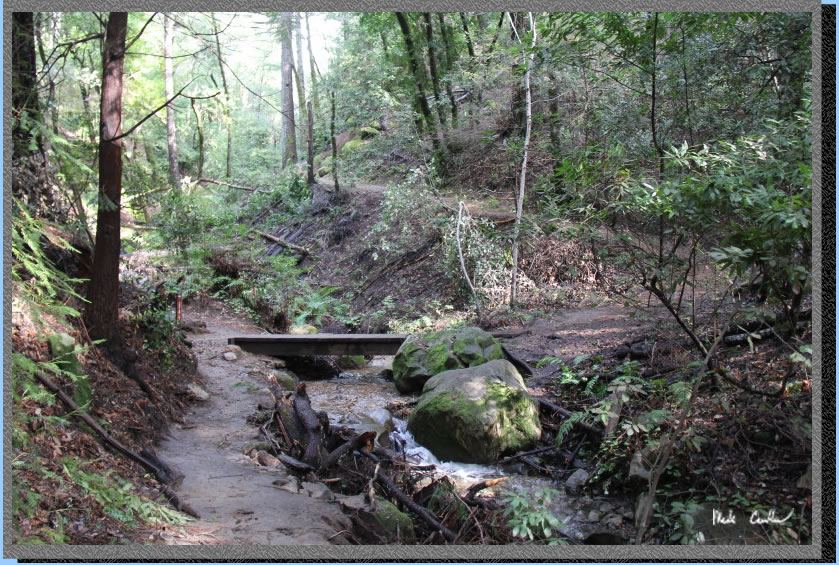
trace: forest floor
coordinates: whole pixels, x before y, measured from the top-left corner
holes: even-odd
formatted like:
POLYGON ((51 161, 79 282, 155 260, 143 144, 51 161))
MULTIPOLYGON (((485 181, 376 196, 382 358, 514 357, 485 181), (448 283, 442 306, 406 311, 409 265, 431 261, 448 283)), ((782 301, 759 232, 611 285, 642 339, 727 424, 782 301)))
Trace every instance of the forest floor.
MULTIPOLYGON (((258 427, 248 422, 249 416, 273 404, 267 377, 277 361, 271 357, 249 354, 227 344, 227 337, 265 332, 250 321, 216 301, 207 301, 205 305, 195 302, 184 307, 184 324, 195 332, 190 338, 197 361, 197 371, 209 398, 194 405, 183 416, 183 422, 173 424, 157 449, 157 455, 185 476, 177 491, 179 496, 201 514, 201 518, 179 526, 168 526, 142 533, 142 538, 166 545, 316 545, 345 542, 339 532, 350 528, 349 521, 329 494, 303 488, 297 493, 290 492, 287 485, 294 478, 281 466, 263 466, 247 453, 251 447, 265 439, 258 427), (236 354, 236 360, 225 360, 224 353, 236 354)), ((532 363, 545 355, 574 357, 630 341, 642 326, 622 306, 610 305, 567 311, 549 319, 534 319, 529 325, 508 328, 518 336, 504 340, 507 347, 532 363)), ((531 380, 531 394, 541 394, 538 377, 531 380)), ((546 377, 551 369, 538 371, 546 377)))
POLYGON ((205 307, 195 303, 184 309, 184 322, 191 326, 204 326, 191 339, 200 374, 209 397, 187 414, 183 424, 175 424, 169 431, 169 437, 158 447, 158 455, 186 476, 177 492, 201 514, 201 519, 176 528, 158 532, 157 537, 163 543, 173 545, 201 544, 298 545, 328 545, 332 536, 350 525, 336 504, 279 488, 290 479, 284 467, 260 466, 246 454, 249 446, 265 440, 258 427, 248 423, 247 419, 261 407, 268 408, 274 404, 268 386, 267 376, 276 361, 268 357, 252 355, 227 346, 227 337, 264 332, 247 320, 227 310, 219 303, 211 302, 205 307), (228 361, 222 355, 235 349, 236 360, 228 361))
MULTIPOLYGON (((348 543, 339 533, 352 526, 323 484, 293 489, 285 467, 260 465, 249 447, 264 440, 259 427, 248 422, 249 415, 273 405, 267 377, 277 360, 230 350, 227 337, 264 331, 243 314, 206 298, 185 302, 184 321, 199 332, 188 336, 197 367, 192 366, 187 348, 180 343, 176 371, 159 365, 155 351, 141 355, 140 371, 156 394, 150 403, 141 389, 102 359, 88 355, 85 363, 95 394, 91 413, 108 421, 116 437, 137 451, 158 440, 157 455, 185 475, 176 492, 203 516, 184 524, 123 531, 104 515, 101 520, 80 519, 68 534, 71 543, 99 543, 116 538, 127 542, 178 545, 204 544, 295 545, 348 543), (189 385, 200 383, 209 397, 191 391, 189 385), (235 353, 236 360, 225 360, 224 353, 235 353)), ((484 327, 506 331, 513 336, 502 341, 507 349, 536 369, 527 384, 532 395, 550 398, 572 411, 585 411, 593 401, 581 394, 584 385, 561 384, 563 370, 573 366, 575 373, 615 374, 631 344, 655 345, 638 366, 638 375, 648 380, 679 380, 695 355, 667 311, 645 294, 614 294, 613 273, 606 264, 602 278, 594 277, 588 248, 573 241, 544 240, 523 253, 531 277, 547 272, 553 286, 550 295, 532 294, 531 302, 514 311, 499 308, 489 314, 484 327), (560 269, 577 269, 573 281, 560 280, 560 269)), ((300 233, 298 243, 314 251, 302 261, 314 286, 353 289, 352 308, 359 317, 357 332, 438 329, 466 321, 469 299, 456 291, 440 260, 441 246, 417 225, 409 240, 378 259, 373 256, 381 237, 374 232, 385 190, 384 185, 360 183, 352 186, 329 219, 307 218, 273 230, 300 233), (411 329, 410 321, 427 314, 434 326, 411 329)), ((796 487, 809 462, 809 381, 803 381, 796 392, 765 402, 761 396, 731 387, 697 399, 695 431, 712 449, 680 456, 679 464, 691 470, 710 469, 710 482, 720 499, 736 496, 762 508, 796 508, 795 540, 809 537, 810 490, 796 487)), ((771 392, 792 368, 784 345, 769 338, 753 346, 726 347, 719 360, 741 381, 771 392)), ((32 434, 43 454, 39 462, 61 472, 55 452, 81 442, 80 452, 98 456, 99 466, 123 469, 131 477, 130 465, 102 449, 87 433, 65 432, 55 448, 44 434, 32 434)), ((477 197, 465 200, 471 214, 505 222, 511 215, 477 197)), ((43 508, 18 524, 22 537, 54 521, 55 509, 43 508)), ((15 351, 25 352, 36 347, 38 333, 24 324, 14 328, 15 351)), ((29 488, 45 496, 57 488, 53 481, 29 479, 29 488)), ((134 477, 137 490, 153 498, 158 496, 152 479, 134 477)), ((614 455, 622 462, 638 447, 626 438, 614 455)), ((611 489, 619 490, 626 470, 618 465, 611 489)), ((709 316, 708 306, 697 293, 697 316, 709 316)), ((142 334, 129 338, 136 352, 146 349, 142 334)), ((158 259, 137 252, 131 262, 151 264, 158 259)), ((443 203, 455 208, 460 197, 446 196, 443 203)), ((23 463, 30 457, 23 448, 14 455, 23 463)), ((656 539, 665 540, 670 532, 663 526, 656 539)), ((580 457, 590 460, 597 454, 591 450, 580 457)), ((46 357, 46 353, 33 351, 30 358, 46 357)), ((332 332, 326 319, 320 331, 332 332)), ((756 539, 765 544, 769 533, 756 539)))

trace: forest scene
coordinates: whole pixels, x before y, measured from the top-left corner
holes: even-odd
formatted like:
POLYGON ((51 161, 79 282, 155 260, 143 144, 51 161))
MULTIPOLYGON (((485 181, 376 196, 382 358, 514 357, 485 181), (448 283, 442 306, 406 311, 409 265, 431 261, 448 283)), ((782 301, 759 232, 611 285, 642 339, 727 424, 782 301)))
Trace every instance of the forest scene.
POLYGON ((13 12, 11 16, 11 169, 6 171, 12 293, 8 471, 12 484, 9 532, 12 545, 508 545, 805 545, 813 543, 813 440, 812 25, 810 13, 576 12, 13 12))

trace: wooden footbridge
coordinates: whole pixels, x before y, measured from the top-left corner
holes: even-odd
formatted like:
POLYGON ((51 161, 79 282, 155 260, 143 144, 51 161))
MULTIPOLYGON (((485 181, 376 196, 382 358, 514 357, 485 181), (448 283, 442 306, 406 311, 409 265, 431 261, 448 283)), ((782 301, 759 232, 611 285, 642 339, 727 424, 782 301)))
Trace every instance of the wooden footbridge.
MULTIPOLYGON (((278 357, 322 355, 346 356, 353 355, 394 355, 409 334, 335 334, 323 333, 302 335, 282 334, 257 334, 238 336, 228 338, 228 343, 240 347, 247 352, 278 357)), ((524 362, 520 360, 503 348, 506 357, 525 375, 532 375, 532 369, 524 362)), ((526 332, 500 332, 490 332, 495 338, 509 338, 526 332)))
POLYGON ((229 338, 227 343, 239 346, 246 352, 282 357, 287 356, 331 355, 341 356, 348 355, 394 355, 407 337, 407 334, 324 334, 295 335, 287 334, 261 334, 238 336, 229 338))

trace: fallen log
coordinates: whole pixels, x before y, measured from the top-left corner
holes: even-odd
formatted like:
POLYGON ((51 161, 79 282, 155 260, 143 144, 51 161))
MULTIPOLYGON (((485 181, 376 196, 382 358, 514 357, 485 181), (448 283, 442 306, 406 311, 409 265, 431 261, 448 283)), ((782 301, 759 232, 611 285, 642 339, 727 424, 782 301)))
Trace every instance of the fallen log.
POLYGON ((434 517, 430 513, 428 510, 417 504, 401 491, 393 481, 381 472, 377 471, 375 477, 385 488, 389 493, 406 507, 419 516, 436 530, 440 532, 451 541, 457 540, 457 534, 446 527, 434 517))
POLYGON ((304 428, 304 449, 303 462, 313 466, 317 465, 321 458, 321 438, 327 431, 323 427, 317 413, 312 408, 306 391, 306 387, 305 383, 300 383, 297 387, 292 403, 295 412, 304 428))
POLYGON ((255 229, 251 229, 252 232, 270 241, 292 250, 296 251, 305 255, 309 255, 310 254, 309 250, 303 247, 297 245, 263 232, 255 229))
POLYGON ((321 472, 326 469, 338 461, 345 454, 353 450, 362 450, 368 452, 372 450, 374 441, 377 434, 373 431, 367 431, 359 434, 344 443, 332 451, 323 461, 320 467, 321 472))
MULTIPOLYGON (((567 418, 570 418, 576 414, 540 397, 533 397, 538 403, 554 411, 567 418)), ((585 423, 581 421, 574 421, 573 425, 588 432, 589 434, 602 438, 603 434, 603 430, 594 426, 585 423)))
POLYGON ((515 454, 507 457, 498 461, 497 464, 502 465, 511 462, 520 458, 558 450, 559 449, 554 445, 515 454))
POLYGON ((205 178, 201 178, 196 181, 198 183, 208 183, 217 185, 224 186, 235 189, 250 192, 266 194, 270 194, 271 192, 255 188, 240 186, 220 181, 213 179, 205 178))
POLYGON ((468 500, 474 500, 474 497, 482 490, 500 483, 508 479, 510 477, 500 477, 502 478, 491 479, 482 481, 478 483, 474 484, 468 488, 466 494, 464 498, 468 500))
POLYGON ((118 441, 110 436, 86 411, 82 409, 62 390, 45 375, 40 372, 36 372, 35 377, 42 385, 56 395, 71 411, 71 415, 80 419, 98 434, 101 439, 105 444, 126 457, 139 464, 154 475, 160 484, 160 490, 175 508, 196 518, 200 518, 199 513, 191 507, 188 503, 181 501, 172 489, 164 483, 172 479, 172 475, 144 457, 135 453, 118 441))
POLYGON ((312 466, 306 463, 300 461, 292 457, 282 453, 277 455, 278 459, 291 470, 297 472, 302 473, 315 472, 316 469, 312 466))
POLYGON ((522 376, 533 376, 533 369, 524 361, 510 352, 506 347, 502 346, 502 351, 505 356, 516 368, 522 376))

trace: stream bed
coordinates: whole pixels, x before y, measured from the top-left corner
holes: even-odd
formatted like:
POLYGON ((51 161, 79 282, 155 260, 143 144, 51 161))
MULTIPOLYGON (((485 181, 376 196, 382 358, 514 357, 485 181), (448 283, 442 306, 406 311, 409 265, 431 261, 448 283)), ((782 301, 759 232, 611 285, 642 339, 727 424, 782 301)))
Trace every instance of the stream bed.
POLYGON ((406 399, 396 389, 393 382, 382 377, 382 372, 390 367, 392 357, 383 356, 374 358, 365 368, 343 373, 334 379, 306 381, 307 389, 313 409, 327 412, 331 424, 349 426, 359 432, 375 429, 379 445, 404 452, 409 461, 418 465, 436 465, 435 477, 447 476, 461 494, 472 484, 489 479, 507 477, 503 482, 482 491, 482 496, 503 497, 511 493, 532 497, 545 487, 553 489, 551 500, 546 509, 563 523, 562 532, 580 542, 598 537, 591 534, 613 534, 612 540, 627 540, 631 537, 634 515, 631 502, 611 497, 594 497, 583 494, 577 495, 566 494, 564 482, 547 477, 528 475, 522 465, 505 467, 440 461, 426 448, 418 444, 408 430, 406 422, 392 416, 385 406, 392 402, 406 399))

